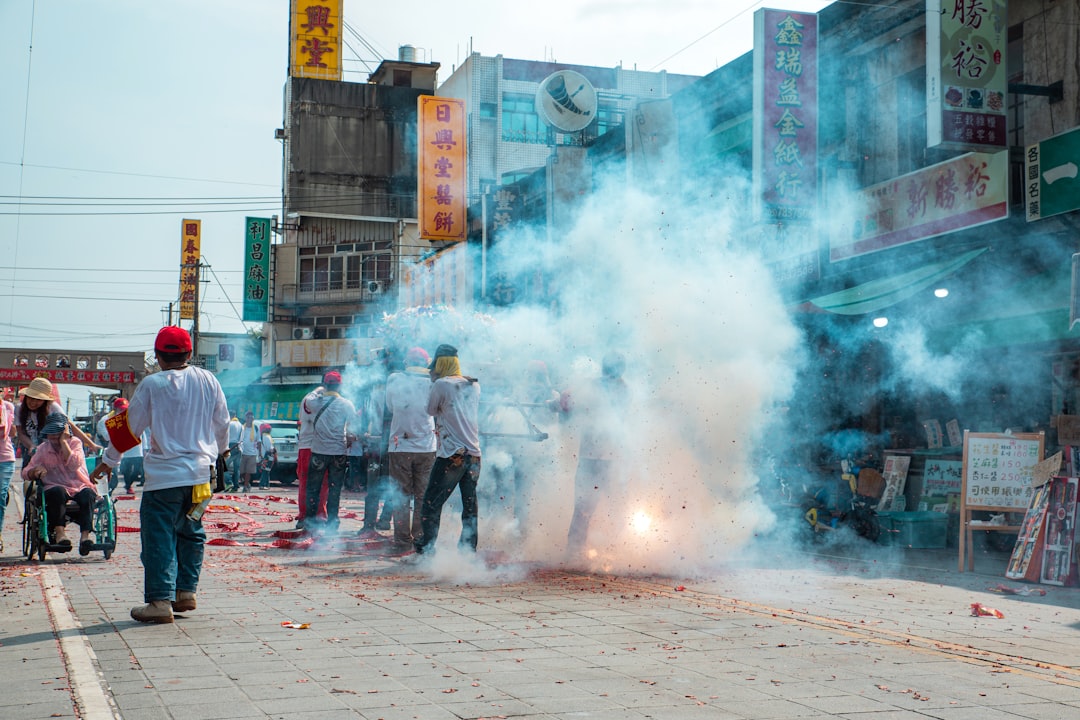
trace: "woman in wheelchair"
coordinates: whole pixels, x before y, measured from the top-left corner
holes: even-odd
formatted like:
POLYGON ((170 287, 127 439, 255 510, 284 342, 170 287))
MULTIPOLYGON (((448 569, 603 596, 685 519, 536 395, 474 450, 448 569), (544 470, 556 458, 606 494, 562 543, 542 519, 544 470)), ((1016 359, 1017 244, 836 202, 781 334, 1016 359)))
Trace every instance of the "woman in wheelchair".
POLYGON ((97 493, 95 486, 89 478, 82 443, 70 435, 66 416, 62 413, 55 412, 48 415, 40 433, 46 438, 38 447, 32 458, 22 471, 23 479, 27 481, 39 479, 42 483, 46 516, 49 522, 52 544, 61 546, 63 552, 71 549, 72 544, 65 531, 65 527, 69 519, 78 522, 81 532, 79 549, 81 555, 88 555, 94 544, 92 538, 94 510, 97 493), (68 500, 74 500, 79 508, 74 517, 66 518, 68 500))

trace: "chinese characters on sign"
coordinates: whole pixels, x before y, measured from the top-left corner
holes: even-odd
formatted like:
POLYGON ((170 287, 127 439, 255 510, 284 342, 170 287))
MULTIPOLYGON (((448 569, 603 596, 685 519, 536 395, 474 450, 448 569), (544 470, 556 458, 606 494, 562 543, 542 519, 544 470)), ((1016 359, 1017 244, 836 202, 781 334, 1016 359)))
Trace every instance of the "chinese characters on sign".
POLYGON ((180 282, 180 319, 193 319, 195 315, 196 296, 198 292, 200 250, 201 220, 183 219, 182 225, 181 261, 180 282))
POLYGON ((1032 482, 1032 469, 1041 459, 1041 444, 1037 441, 1020 439, 976 437, 969 434, 965 451, 965 499, 967 505, 1024 510, 1028 507, 1033 493, 1032 482))
POLYGON ((270 219, 247 217, 245 221, 245 241, 243 321, 264 322, 268 320, 269 294, 270 228, 270 219))
POLYGON ((759 221, 780 222, 811 219, 814 215, 817 193, 818 89, 817 68, 817 18, 815 14, 760 9, 755 13, 753 166, 754 170, 756 216, 759 221))
POLYGON ((342 56, 341 50, 342 0, 292 0, 291 15, 290 76, 332 80, 341 80, 342 56))
POLYGON ((1007 179, 1009 170, 1007 153, 969 153, 944 162, 865 188, 859 192, 862 211, 853 225, 839 228, 830 240, 830 261, 839 261, 965 228, 972 227, 1004 218, 1008 215, 1007 179))
POLYGON ((1007 76, 1005 58, 1007 47, 1006 24, 1006 0, 927 0, 927 146, 958 150, 997 150, 1006 148, 1006 110, 1007 76))
POLYGON ((132 371, 57 370, 45 370, 14 368, 0 368, 0 382, 29 382, 37 377, 45 377, 55 383, 89 384, 102 383, 134 383, 136 379, 136 373, 132 371))
POLYGON ((419 234, 422 239, 447 241, 464 240, 467 232, 466 211, 466 153, 464 100, 421 95, 418 99, 418 200, 419 234))

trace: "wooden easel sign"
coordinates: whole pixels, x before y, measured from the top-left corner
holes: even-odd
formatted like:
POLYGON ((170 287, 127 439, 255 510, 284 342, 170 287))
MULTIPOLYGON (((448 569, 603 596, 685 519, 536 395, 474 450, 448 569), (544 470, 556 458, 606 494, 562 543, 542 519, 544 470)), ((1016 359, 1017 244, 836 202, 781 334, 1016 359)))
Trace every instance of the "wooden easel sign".
MULTIPOLYGON (((1034 491, 1031 480, 1033 468, 1042 459, 1045 443, 1045 433, 974 433, 964 430, 963 449, 959 549, 959 572, 974 570, 974 556, 971 552, 972 536, 971 513, 977 511, 996 513, 1027 513, 1034 491)), ((1021 526, 1002 524, 981 524, 974 527, 980 530, 1000 532, 1018 532, 1021 526)))

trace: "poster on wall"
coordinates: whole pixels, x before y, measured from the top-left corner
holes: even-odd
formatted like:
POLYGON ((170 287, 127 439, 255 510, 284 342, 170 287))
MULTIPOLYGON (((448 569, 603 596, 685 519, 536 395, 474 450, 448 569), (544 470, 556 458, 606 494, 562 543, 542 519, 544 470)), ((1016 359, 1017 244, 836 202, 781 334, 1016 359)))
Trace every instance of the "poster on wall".
POLYGON ((906 507, 904 491, 910 465, 911 457, 904 455, 890 455, 886 457, 882 474, 885 481, 885 488, 876 510, 881 511, 903 511, 906 507))

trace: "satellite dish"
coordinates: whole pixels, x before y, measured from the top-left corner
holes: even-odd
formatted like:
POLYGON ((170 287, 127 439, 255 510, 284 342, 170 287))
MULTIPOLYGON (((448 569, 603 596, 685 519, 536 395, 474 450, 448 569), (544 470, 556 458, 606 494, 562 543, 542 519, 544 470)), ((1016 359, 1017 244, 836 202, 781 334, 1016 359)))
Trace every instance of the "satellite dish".
POLYGON ((542 81, 536 95, 535 106, 538 114, 550 125, 565 132, 574 132, 582 130, 588 126, 596 116, 597 96, 594 86, 582 75, 572 70, 560 70, 550 75, 542 81))

